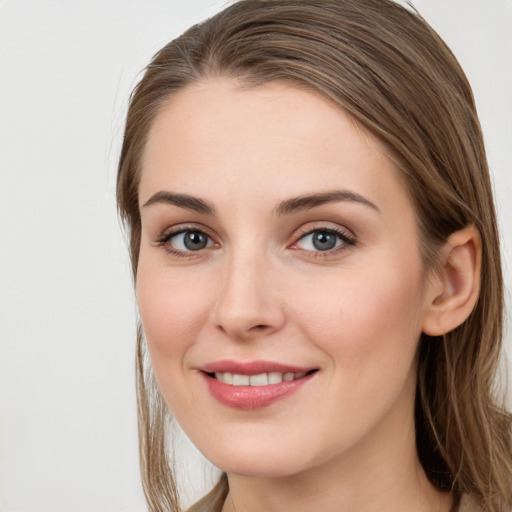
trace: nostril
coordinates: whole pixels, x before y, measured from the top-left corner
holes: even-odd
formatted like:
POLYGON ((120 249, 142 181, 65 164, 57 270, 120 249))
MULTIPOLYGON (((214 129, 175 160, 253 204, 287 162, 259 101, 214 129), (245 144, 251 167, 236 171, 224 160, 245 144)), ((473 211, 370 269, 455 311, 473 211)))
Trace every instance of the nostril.
POLYGON ((263 332, 268 330, 270 326, 265 324, 259 324, 255 325, 248 331, 253 333, 258 332, 263 332))

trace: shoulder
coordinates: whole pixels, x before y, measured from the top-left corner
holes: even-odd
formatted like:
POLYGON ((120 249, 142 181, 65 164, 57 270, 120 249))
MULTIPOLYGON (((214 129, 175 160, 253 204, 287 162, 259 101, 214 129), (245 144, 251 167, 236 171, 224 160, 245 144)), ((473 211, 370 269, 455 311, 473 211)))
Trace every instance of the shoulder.
POLYGON ((466 494, 462 496, 457 512, 484 512, 484 510, 478 505, 476 503, 469 495, 466 494))
POLYGON ((227 480, 224 474, 220 480, 212 490, 205 496, 189 508, 186 512, 221 512, 228 492, 227 480))

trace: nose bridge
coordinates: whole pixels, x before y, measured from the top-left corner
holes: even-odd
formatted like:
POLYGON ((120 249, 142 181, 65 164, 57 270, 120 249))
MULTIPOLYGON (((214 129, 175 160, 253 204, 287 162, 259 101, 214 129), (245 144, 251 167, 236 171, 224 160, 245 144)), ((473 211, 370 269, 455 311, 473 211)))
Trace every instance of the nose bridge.
POLYGON ((216 302, 213 312, 214 316, 213 320, 217 328, 234 338, 244 338, 253 336, 259 333, 270 333, 280 329, 284 321, 284 317, 281 305, 278 300, 276 282, 273 278, 276 274, 272 262, 264 248, 251 246, 243 246, 233 247, 226 256, 220 276, 220 285, 216 302))

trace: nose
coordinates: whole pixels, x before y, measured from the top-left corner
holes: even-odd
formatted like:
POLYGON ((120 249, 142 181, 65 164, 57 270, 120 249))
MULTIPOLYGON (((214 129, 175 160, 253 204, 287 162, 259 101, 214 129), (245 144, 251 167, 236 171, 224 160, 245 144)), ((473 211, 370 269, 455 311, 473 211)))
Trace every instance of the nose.
POLYGON ((285 323, 285 314, 279 296, 280 281, 275 269, 272 269, 269 261, 263 257, 258 258, 254 255, 250 257, 237 256, 233 255, 226 263, 219 276, 221 283, 215 304, 211 311, 212 321, 216 328, 234 340, 247 340, 273 334, 279 331, 285 323))

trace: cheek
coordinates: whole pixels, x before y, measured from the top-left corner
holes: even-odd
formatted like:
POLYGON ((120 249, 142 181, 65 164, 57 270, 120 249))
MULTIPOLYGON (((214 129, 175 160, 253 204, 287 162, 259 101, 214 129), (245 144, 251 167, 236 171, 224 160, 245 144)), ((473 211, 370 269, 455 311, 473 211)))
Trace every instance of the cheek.
POLYGON ((355 442, 380 423, 387 424, 382 420, 387 417, 396 419, 401 424, 407 424, 412 411, 416 378, 416 350, 421 330, 421 295, 418 291, 419 283, 415 275, 404 276, 399 273, 388 273, 386 277, 380 276, 379 280, 370 272, 358 276, 353 272, 354 279, 343 279, 344 286, 317 292, 318 306, 314 307, 314 297, 310 296, 308 315, 304 317, 303 329, 313 326, 308 332, 308 336, 328 357, 328 407, 328 415, 323 427, 324 438, 331 440, 330 449, 335 450, 347 443, 355 442))
POLYGON ((190 280, 184 284, 177 273, 159 266, 152 266, 143 260, 139 266, 137 278, 137 298, 151 363, 152 370, 158 386, 167 405, 175 417, 180 417, 194 410, 194 396, 187 392, 186 373, 186 359, 189 349, 196 342, 199 331, 207 317, 208 307, 203 307, 205 287, 191 286, 190 280))
POLYGON ((205 287, 192 287, 190 281, 183 283, 179 276, 169 270, 155 269, 148 265, 141 264, 139 268, 137 280, 137 298, 141 317, 153 367, 158 378, 159 369, 169 365, 181 365, 184 354, 197 338, 197 333, 207 318, 209 308, 203 307, 205 287))
POLYGON ((341 376, 354 382, 365 380, 365 387, 379 389, 379 376, 395 372, 404 376, 411 368, 420 334, 423 302, 421 269, 405 269, 388 265, 385 273, 376 270, 351 269, 338 280, 329 280, 297 298, 302 320, 302 329, 308 331, 308 337, 330 357, 332 365, 341 370, 341 376))

